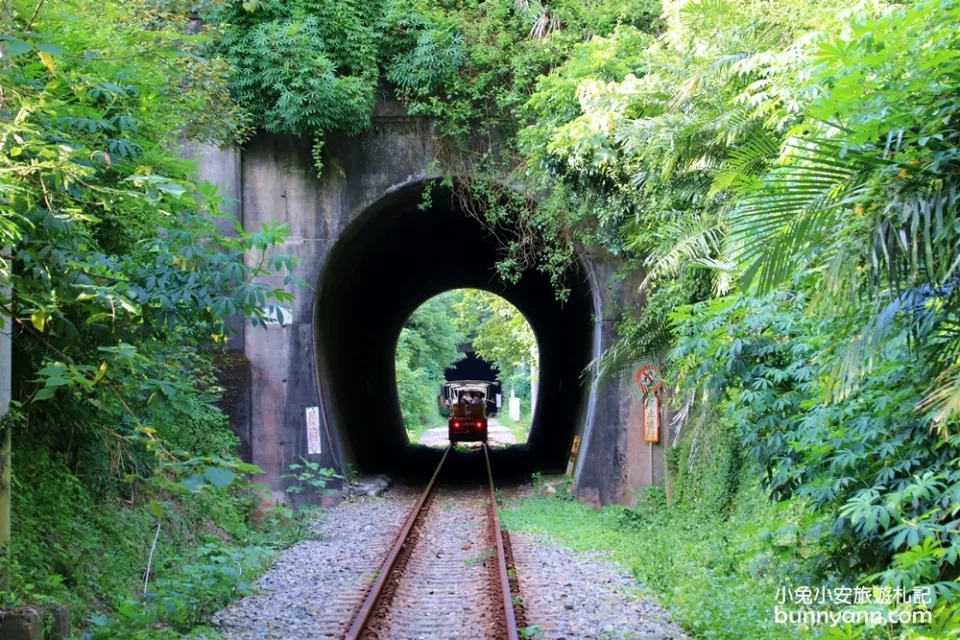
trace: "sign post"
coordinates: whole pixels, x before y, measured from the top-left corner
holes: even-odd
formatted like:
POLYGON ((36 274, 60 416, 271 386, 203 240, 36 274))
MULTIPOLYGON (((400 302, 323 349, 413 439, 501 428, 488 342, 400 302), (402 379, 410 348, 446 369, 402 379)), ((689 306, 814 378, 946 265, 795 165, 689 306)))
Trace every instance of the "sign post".
POLYGON ((654 445, 660 442, 660 424, 661 420, 660 399, 660 392, 663 387, 659 369, 654 364, 645 364, 637 369, 635 376, 636 384, 640 391, 643 404, 642 419, 642 432, 644 442, 648 443, 648 460, 649 484, 653 486, 655 477, 654 470, 654 445))

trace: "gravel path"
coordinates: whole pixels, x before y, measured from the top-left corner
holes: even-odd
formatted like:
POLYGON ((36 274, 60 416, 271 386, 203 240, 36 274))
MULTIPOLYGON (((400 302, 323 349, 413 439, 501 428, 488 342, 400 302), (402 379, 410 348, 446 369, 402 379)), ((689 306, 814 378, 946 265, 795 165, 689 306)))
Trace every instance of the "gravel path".
POLYGON ((659 604, 639 597, 637 582, 631 575, 599 554, 577 553, 525 533, 511 532, 513 555, 527 618, 540 631, 536 637, 552 640, 608 639, 659 640, 679 640, 687 638, 686 634, 669 619, 669 612, 659 604))
POLYGON ((258 580, 258 594, 237 601, 214 617, 213 623, 219 627, 225 640, 301 640, 342 637, 353 613, 362 601, 389 546, 395 538, 416 497, 414 491, 390 491, 390 499, 364 497, 345 502, 328 512, 320 524, 320 539, 300 542, 285 552, 272 569, 258 580))

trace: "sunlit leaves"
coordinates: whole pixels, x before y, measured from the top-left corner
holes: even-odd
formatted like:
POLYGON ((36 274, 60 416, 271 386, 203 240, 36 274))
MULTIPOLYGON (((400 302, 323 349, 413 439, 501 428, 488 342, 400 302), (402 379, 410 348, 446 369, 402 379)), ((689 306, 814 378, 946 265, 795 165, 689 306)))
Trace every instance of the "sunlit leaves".
POLYGON ((372 24, 381 16, 382 2, 284 2, 272 1, 228 5, 218 18, 231 24, 221 44, 222 50, 235 68, 230 81, 234 97, 252 116, 256 125, 273 132, 303 134, 321 138, 328 132, 358 133, 369 124, 379 72, 377 67, 378 43, 372 24))
POLYGON ((465 357, 459 347, 469 338, 456 322, 457 314, 452 304, 459 298, 459 292, 446 292, 427 301, 411 314, 401 331, 398 338, 395 356, 395 370, 400 407, 404 421, 408 429, 413 430, 438 419, 437 408, 437 396, 444 379, 445 371, 465 357))
POLYGON ((804 295, 777 293, 760 300, 734 296, 681 309, 675 314, 680 336, 671 361, 685 392, 704 386, 722 400, 723 420, 732 427, 765 473, 764 483, 778 500, 798 495, 810 500, 816 514, 830 525, 828 532, 809 532, 833 559, 830 571, 876 573, 872 578, 893 585, 926 583, 949 571, 954 561, 951 549, 960 541, 954 505, 960 486, 960 473, 956 469, 960 440, 955 434, 945 438, 927 427, 928 416, 915 412, 931 363, 913 359, 902 337, 887 349, 886 359, 866 375, 857 391, 839 401, 824 403, 825 389, 833 357, 828 349, 833 324, 804 314, 804 295))
MULTIPOLYGON (((186 17, 133 3, 101 3, 95 16, 81 12, 70 2, 37 6, 39 19, 30 31, 6 35, 0 44, 10 59, 0 69, 5 108, 9 116, 0 121, 0 242, 12 258, 0 262, 3 279, 11 285, 0 296, 5 315, 13 316, 20 398, 36 441, 61 438, 76 450, 91 446, 104 453, 86 462, 109 483, 124 476, 144 478, 160 464, 169 478, 182 476, 186 468, 174 466, 191 455, 164 442, 193 420, 222 420, 215 403, 222 392, 211 372, 211 335, 222 339, 226 317, 247 315, 260 324, 277 315, 277 304, 289 303, 300 284, 293 258, 269 252, 287 236, 284 226, 268 224, 256 231, 223 236, 214 224, 224 198, 214 186, 197 181, 194 166, 182 158, 181 140, 195 134, 201 141, 234 139, 240 125, 226 97, 222 63, 197 55, 202 38, 180 32, 186 17), (262 277, 275 274, 284 276, 283 288, 265 284, 262 277), (218 100, 216 114, 203 105, 218 100)), ((213 486, 228 484, 225 475, 213 470, 204 481, 213 486)), ((26 17, 16 16, 9 29, 22 27, 26 17)), ((236 475, 249 472, 229 466, 236 475)))

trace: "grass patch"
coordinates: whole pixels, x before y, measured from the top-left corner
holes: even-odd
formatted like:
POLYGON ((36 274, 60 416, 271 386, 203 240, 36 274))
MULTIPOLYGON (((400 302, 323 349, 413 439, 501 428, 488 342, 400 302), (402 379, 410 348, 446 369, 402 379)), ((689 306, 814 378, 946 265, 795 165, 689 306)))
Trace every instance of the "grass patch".
POLYGON ((465 560, 465 564, 469 566, 474 566, 483 564, 495 555, 495 549, 487 549, 487 550, 472 557, 465 560))
POLYGON ((430 424, 420 424, 411 426, 408 423, 405 427, 410 444, 419 444, 422 436, 428 429, 433 428, 430 424))
POLYGON ((251 520, 254 495, 229 489, 207 490, 194 494, 154 496, 164 509, 157 535, 157 517, 146 504, 147 497, 134 492, 111 492, 99 497, 73 474, 60 458, 37 446, 18 449, 15 482, 12 556, 7 564, 12 578, 9 590, 0 589, 0 608, 69 606, 75 630, 93 640, 164 640, 188 637, 215 637, 198 626, 231 600, 252 592, 254 579, 271 565, 276 553, 307 534, 307 520, 285 518, 256 523, 251 520), (157 543, 151 562, 150 579, 144 594, 144 574, 155 535, 157 543))
MULTIPOLYGON (((742 496, 747 499, 737 506, 730 519, 710 518, 695 509, 667 508, 662 491, 655 489, 644 496, 636 510, 614 505, 598 512, 576 501, 546 498, 527 498, 507 501, 501 517, 508 529, 547 535, 575 551, 606 551, 631 571, 643 585, 643 590, 658 597, 673 613, 680 624, 698 637, 707 640, 771 640, 785 638, 786 627, 774 623, 773 612, 778 584, 789 584, 793 581, 774 565, 763 566, 765 559, 755 546, 755 522, 773 517, 761 496, 742 496)), ((790 626, 790 636, 795 638, 810 637, 797 628, 790 626)))

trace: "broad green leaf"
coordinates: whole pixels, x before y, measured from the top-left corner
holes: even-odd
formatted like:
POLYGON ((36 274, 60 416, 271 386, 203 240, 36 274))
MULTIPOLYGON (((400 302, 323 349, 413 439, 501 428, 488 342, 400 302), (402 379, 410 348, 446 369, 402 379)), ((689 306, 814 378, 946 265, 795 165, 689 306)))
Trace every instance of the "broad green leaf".
POLYGON ((167 182, 165 183, 160 183, 156 185, 157 189, 163 192, 178 198, 186 192, 186 188, 180 184, 167 182))
POLYGON ((56 387, 44 387, 37 391, 37 392, 33 397, 34 400, 46 400, 54 397, 56 392, 56 387))
POLYGON ((32 324, 38 331, 43 332, 45 328, 48 316, 43 310, 39 310, 31 314, 30 318, 32 324))
POLYGON ((39 52, 44 52, 51 55, 63 55, 63 49, 59 46, 55 44, 46 42, 39 42, 35 45, 39 52))
POLYGON ((232 471, 223 467, 207 467, 204 472, 204 478, 212 484, 220 488, 226 487, 233 482, 236 476, 232 471))
POLYGON ((38 55, 41 61, 51 74, 55 74, 56 72, 55 64, 52 56, 50 53, 43 51, 38 51, 38 55))
POLYGON ((193 474, 181 480, 180 483, 187 488, 194 492, 200 490, 206 483, 203 476, 198 474, 193 474))
POLYGON ((25 41, 10 35, 0 35, 0 39, 5 41, 5 47, 8 53, 12 57, 14 57, 25 54, 32 50, 33 46, 30 42, 25 41))

